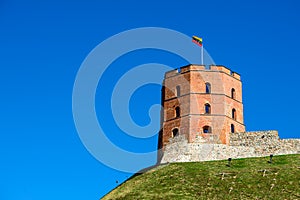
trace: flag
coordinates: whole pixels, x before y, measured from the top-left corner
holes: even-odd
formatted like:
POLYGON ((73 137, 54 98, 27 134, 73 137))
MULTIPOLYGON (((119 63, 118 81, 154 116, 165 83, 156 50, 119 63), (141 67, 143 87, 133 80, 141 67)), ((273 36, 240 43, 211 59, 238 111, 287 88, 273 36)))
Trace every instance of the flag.
POLYGON ((201 38, 194 36, 193 35, 192 40, 193 42, 201 47, 202 47, 202 38, 201 38))

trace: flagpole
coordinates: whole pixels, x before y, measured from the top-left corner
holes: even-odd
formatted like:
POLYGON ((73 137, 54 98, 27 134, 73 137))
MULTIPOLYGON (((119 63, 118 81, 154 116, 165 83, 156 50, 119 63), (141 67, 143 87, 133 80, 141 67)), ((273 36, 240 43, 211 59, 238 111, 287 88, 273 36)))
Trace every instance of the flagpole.
POLYGON ((201 50, 201 65, 204 65, 203 54, 203 45, 202 43, 201 50))

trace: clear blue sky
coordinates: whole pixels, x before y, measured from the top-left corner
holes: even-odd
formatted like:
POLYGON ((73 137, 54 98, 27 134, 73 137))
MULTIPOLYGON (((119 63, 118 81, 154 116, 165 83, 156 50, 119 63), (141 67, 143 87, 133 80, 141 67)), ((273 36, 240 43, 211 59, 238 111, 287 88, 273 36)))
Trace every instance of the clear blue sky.
MULTIPOLYGON (((94 158, 86 149, 79 138, 74 124, 72 112, 72 93, 75 77, 84 59, 99 43, 120 32, 134 28, 151 26, 169 28, 190 36, 195 35, 202 37, 206 48, 217 64, 224 65, 240 73, 243 79, 244 113, 247 130, 262 130, 277 129, 282 138, 299 137, 300 132, 299 119, 300 108, 298 101, 299 97, 300 13, 300 3, 296 0, 278 1, 280 0, 218 1, 140 1, 32 1, 0 0, 0 7, 0 115, 1 119, 0 126, 0 199, 7 200, 20 199, 24 200, 57 199, 98 199, 121 182, 132 175, 109 168, 94 158)), ((152 62, 163 63, 177 68, 185 62, 173 55, 159 51, 144 50, 125 55, 112 64, 103 80, 106 85, 105 94, 110 95, 109 90, 113 88, 109 82, 115 83, 121 75, 135 65, 152 62)), ((139 145, 134 139, 117 140, 119 131, 111 121, 110 109, 105 109, 101 104, 109 106, 107 99, 99 88, 96 98, 96 105, 99 119, 107 120, 103 126, 106 133, 111 133, 110 138, 121 147, 132 151, 143 152, 156 146, 156 136, 139 145)), ((150 119, 146 117, 150 105, 160 101, 158 85, 148 85, 136 91, 131 99, 140 103, 131 103, 133 118, 139 125, 147 124, 150 119), (139 101, 150 91, 154 94, 143 102, 139 101)))

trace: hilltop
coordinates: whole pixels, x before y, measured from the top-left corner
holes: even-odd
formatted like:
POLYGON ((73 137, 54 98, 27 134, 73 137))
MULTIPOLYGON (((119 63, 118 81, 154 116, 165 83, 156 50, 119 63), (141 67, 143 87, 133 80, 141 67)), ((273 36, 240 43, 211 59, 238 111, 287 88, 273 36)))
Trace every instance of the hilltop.
POLYGON ((270 157, 250 158, 232 160, 229 168, 227 160, 218 161, 196 162, 174 163, 159 166, 144 173, 135 175, 102 198, 104 199, 300 199, 300 154, 282 155, 273 157, 272 163, 269 163, 270 157))

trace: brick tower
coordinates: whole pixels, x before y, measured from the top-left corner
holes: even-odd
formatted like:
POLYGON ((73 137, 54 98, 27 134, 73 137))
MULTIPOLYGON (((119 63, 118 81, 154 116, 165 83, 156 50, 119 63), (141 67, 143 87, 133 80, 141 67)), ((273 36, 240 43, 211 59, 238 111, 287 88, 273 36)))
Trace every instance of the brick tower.
POLYGON ((159 146, 164 147, 169 141, 169 139, 180 135, 185 136, 189 143, 193 142, 198 138, 204 138, 207 142, 229 144, 229 134, 236 132, 245 132, 245 126, 243 120, 242 85, 240 75, 223 66, 211 66, 207 70, 204 65, 188 65, 172 71, 166 72, 163 83, 162 94, 162 103, 163 109, 161 113, 161 122, 162 130, 160 133, 159 146))

